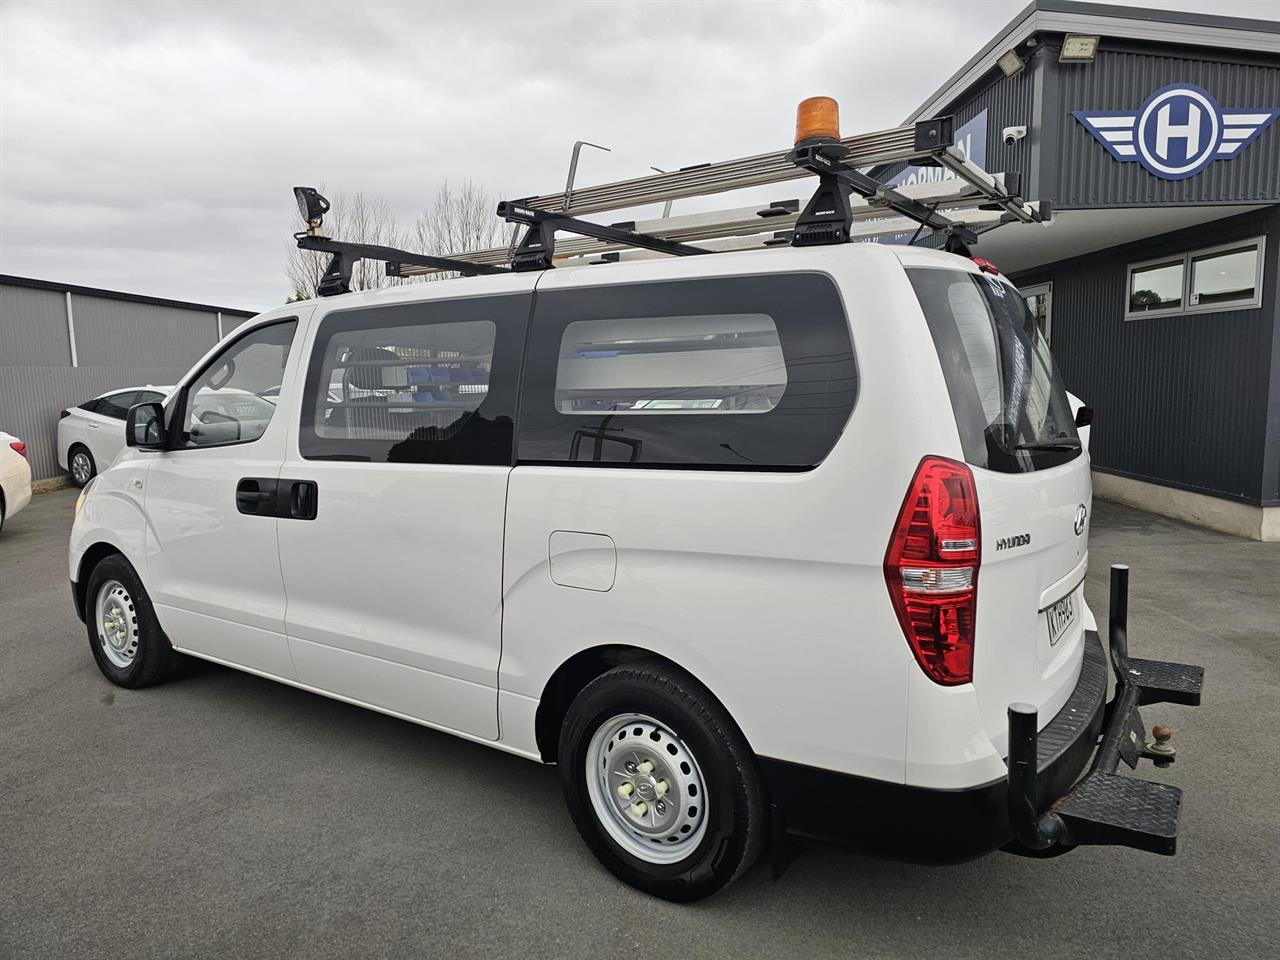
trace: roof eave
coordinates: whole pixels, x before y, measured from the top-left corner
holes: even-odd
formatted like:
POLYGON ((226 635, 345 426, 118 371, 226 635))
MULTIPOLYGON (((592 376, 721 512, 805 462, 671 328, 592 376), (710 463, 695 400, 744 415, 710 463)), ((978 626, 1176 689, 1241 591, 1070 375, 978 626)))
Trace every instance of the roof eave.
POLYGON ((1002 54, 1037 33, 1079 33, 1192 46, 1254 51, 1280 55, 1280 22, 1275 22, 1080 2, 1072 0, 1034 0, 1030 4, 903 122, 908 123, 943 112, 988 73, 1002 54))

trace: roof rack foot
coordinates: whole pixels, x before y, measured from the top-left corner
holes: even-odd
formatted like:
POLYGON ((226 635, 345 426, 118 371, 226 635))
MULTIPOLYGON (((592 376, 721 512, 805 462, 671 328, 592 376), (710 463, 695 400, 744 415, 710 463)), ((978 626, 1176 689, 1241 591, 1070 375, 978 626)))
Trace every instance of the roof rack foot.
POLYGON ((796 246, 823 245, 844 243, 849 240, 853 214, 850 198, 853 188, 838 176, 821 173, 819 186, 800 214, 791 237, 791 245, 796 246))
POLYGON ((553 260, 555 244, 555 225, 547 220, 530 224, 514 253, 511 263, 512 271, 520 272, 549 269, 553 267, 553 260))
POLYGON ((342 253, 335 253, 317 286, 317 296, 324 297, 345 294, 351 291, 351 280, 354 261, 342 253))

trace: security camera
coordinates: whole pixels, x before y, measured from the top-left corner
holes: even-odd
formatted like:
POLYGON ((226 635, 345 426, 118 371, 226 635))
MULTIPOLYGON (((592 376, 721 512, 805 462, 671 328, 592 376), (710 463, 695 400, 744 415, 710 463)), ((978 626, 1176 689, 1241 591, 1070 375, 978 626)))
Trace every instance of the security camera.
POLYGON ((1004 145, 1011 146, 1016 142, 1027 137, 1028 128, 1025 126, 1012 126, 1003 128, 1002 134, 1004 145))

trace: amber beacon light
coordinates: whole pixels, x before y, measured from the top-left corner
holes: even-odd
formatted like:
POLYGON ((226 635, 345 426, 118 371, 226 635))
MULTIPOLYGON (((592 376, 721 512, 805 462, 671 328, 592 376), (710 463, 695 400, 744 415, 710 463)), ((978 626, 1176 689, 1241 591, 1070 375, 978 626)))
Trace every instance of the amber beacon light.
POLYGON ((840 140, 839 110, 838 103, 832 98, 819 96, 808 98, 800 102, 797 108, 795 140, 796 145, 815 140, 840 140))

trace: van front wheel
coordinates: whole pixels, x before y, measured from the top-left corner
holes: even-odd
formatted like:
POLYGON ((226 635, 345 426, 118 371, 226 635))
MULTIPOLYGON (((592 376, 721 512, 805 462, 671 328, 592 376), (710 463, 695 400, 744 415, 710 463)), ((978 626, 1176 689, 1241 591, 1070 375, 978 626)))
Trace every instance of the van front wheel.
POLYGON ((106 678, 116 685, 128 688, 140 688, 160 682, 172 674, 182 657, 173 650, 156 617, 150 600, 135 570, 122 555, 110 555, 99 562, 88 575, 85 597, 85 618, 90 646, 96 663, 106 678))
POLYGON ((708 690, 684 672, 655 662, 642 661, 613 668, 585 687, 573 702, 562 726, 558 760, 566 801, 579 832, 600 862, 623 881, 645 892, 673 901, 694 901, 710 895, 733 881, 759 857, 766 835, 765 805, 753 754, 740 731, 708 690))

